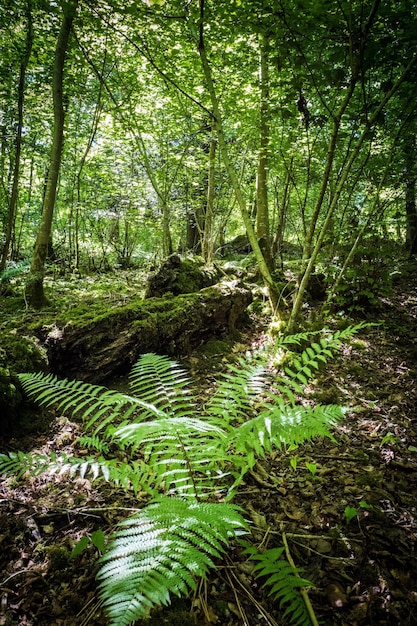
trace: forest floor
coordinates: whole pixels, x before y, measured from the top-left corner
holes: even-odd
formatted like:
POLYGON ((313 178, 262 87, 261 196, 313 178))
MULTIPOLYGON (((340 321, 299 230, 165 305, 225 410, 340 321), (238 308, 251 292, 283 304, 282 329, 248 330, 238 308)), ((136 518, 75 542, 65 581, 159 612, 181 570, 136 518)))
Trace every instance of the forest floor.
MULTIPOLYGON (((236 501, 252 516, 254 538, 265 547, 283 546, 285 540, 295 564, 314 585, 308 592, 315 613, 321 624, 346 626, 389 625, 410 626, 417 623, 417 277, 398 280, 391 295, 381 299, 380 306, 371 316, 382 324, 361 330, 306 391, 311 401, 342 404, 350 409, 334 433, 336 441, 322 440, 304 445, 289 453, 276 452, 258 466, 256 473, 243 484, 236 501)), ((109 623, 101 612, 95 579, 97 552, 92 545, 75 558, 70 558, 71 549, 82 535, 101 528, 107 531, 130 507, 141 505, 122 491, 96 488, 88 479, 46 476, 27 479, 3 479, 0 483, 0 626, 99 626, 109 623)), ((173 601, 172 607, 156 610, 146 623, 154 626, 182 624, 248 626, 286 624, 279 607, 252 576, 244 557, 236 547, 190 598, 173 601)), ((31 439, 29 449, 73 452, 80 425, 56 415, 49 428, 31 439)), ((197 375, 198 381, 210 383, 219 367, 219 358, 196 352, 184 361, 197 375)), ((264 341, 263 331, 255 326, 244 333, 233 351, 243 354, 264 341)), ((9 449, 17 450, 23 443, 16 439, 8 442, 9 449)))

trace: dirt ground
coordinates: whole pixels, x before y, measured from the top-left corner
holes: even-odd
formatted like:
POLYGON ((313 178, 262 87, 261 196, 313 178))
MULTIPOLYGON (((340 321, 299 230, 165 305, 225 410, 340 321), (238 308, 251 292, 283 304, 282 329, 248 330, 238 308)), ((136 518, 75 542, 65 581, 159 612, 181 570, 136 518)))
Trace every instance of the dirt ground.
MULTIPOLYGON (((383 299, 375 315, 382 325, 369 327, 355 337, 307 390, 309 400, 346 405, 350 410, 335 432, 336 443, 327 440, 305 445, 288 454, 277 453, 258 465, 256 473, 241 487, 237 501, 251 514, 255 540, 265 547, 281 546, 286 541, 294 563, 315 586, 307 590, 316 616, 321 624, 346 626, 387 625, 417 625, 417 390, 417 279, 398 281, 392 294, 383 299)), ((95 578, 97 550, 91 545, 74 559, 69 556, 73 546, 83 534, 102 528, 106 532, 132 507, 141 505, 123 492, 97 488, 86 479, 39 477, 30 479, 4 479, 0 481, 0 626, 98 626, 108 623, 100 608, 95 578)), ((239 548, 233 546, 227 557, 190 598, 174 601, 171 607, 154 611, 146 624, 254 626, 286 624, 279 606, 268 597, 259 580, 255 580, 239 548)), ((78 425, 57 415, 49 430, 33 440, 33 449, 71 452, 78 434, 78 425)), ((210 369, 210 356, 193 355, 188 364, 201 373, 210 369)), ((241 350, 262 340, 261 333, 253 331, 242 337, 241 350)), ((19 449, 19 440, 8 441, 9 449, 19 449)))

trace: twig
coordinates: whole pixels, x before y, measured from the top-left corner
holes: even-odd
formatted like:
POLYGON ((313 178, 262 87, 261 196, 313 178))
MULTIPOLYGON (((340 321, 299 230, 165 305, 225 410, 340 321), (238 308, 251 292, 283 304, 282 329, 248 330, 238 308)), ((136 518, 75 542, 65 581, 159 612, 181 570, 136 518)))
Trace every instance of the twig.
POLYGON ((88 626, 91 622, 92 617, 101 606, 104 602, 102 600, 98 600, 94 595, 84 606, 81 610, 76 617, 79 617, 89 609, 88 613, 82 620, 79 626, 88 626), (90 606, 95 603, 91 609, 90 606))
POLYGON ((256 599, 252 594, 249 589, 245 586, 233 570, 234 565, 229 557, 226 556, 227 565, 226 568, 226 573, 230 584, 233 590, 236 599, 237 599, 236 590, 231 580, 230 575, 232 575, 236 582, 256 608, 262 615, 266 621, 269 626, 278 626, 277 622, 274 619, 266 610, 256 599))
MULTIPOLYGON (((305 588, 301 587, 300 592, 304 601, 306 608, 313 626, 319 626, 319 622, 318 622, 316 617, 307 592, 305 588)), ((297 576, 301 578, 298 573, 290 552, 285 531, 284 531, 282 523, 280 525, 282 538, 285 549, 287 559, 289 563, 294 569, 297 576)))

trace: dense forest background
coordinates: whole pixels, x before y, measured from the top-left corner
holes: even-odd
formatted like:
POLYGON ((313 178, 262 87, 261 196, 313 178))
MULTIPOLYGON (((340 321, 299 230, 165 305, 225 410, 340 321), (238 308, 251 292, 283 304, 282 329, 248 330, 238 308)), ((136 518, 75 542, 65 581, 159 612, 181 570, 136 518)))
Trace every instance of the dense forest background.
POLYGON ((282 269, 288 260, 297 277, 287 315, 290 330, 299 316, 311 276, 320 276, 330 302, 362 308, 389 282, 392 243, 415 255, 417 250, 416 171, 416 36, 414 2, 311 0, 307 2, 262 0, 217 2, 98 2, 21 0, 1 3, 0 13, 2 54, 0 61, 0 213, 3 233, 0 269, 9 272, 28 271, 24 294, 27 303, 38 308, 45 304, 44 279, 46 269, 65 274, 152 264, 174 252, 199 254, 208 262, 236 251, 232 241, 238 236, 237 251, 250 248, 277 317, 282 316, 282 269))
POLYGON ((274 626, 285 624, 357 626, 416 624, 417 360, 417 141, 417 8, 410 0, 0 0, 0 625, 129 626, 133 623, 274 626))

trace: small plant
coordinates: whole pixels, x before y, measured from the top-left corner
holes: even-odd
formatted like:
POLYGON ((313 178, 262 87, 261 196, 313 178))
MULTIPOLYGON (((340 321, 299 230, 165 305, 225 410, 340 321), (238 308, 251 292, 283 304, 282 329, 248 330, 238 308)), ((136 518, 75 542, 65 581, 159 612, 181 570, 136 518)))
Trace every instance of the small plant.
POLYGON ((311 624, 307 608, 300 594, 300 590, 304 587, 311 587, 311 582, 305 579, 300 576, 300 570, 291 566, 284 557, 285 547, 280 547, 274 548, 261 552, 254 546, 247 546, 245 552, 251 560, 256 562, 253 572, 256 578, 262 578, 267 577, 265 583, 269 588, 269 595, 279 602, 279 606, 284 609, 283 619, 288 617, 292 624, 311 624))
MULTIPOLYGON (((345 517, 347 525, 354 518, 358 516, 358 508, 354 507, 347 506, 344 511, 344 512, 345 517)), ((372 509, 372 505, 371 505, 365 501, 360 501, 359 506, 362 509, 372 509)))
POLYGON ((348 524, 349 524, 351 520, 357 516, 358 510, 356 507, 346 506, 344 513, 347 525, 348 524))
POLYGON ((99 530, 92 532, 91 536, 87 535, 83 535, 73 548, 71 552, 71 557, 74 558, 80 554, 91 544, 97 549, 100 554, 104 552, 106 548, 106 538, 104 533, 100 528, 99 530))
POLYGON ((313 476, 316 474, 317 470, 317 466, 315 463, 307 462, 306 461, 306 466, 308 470, 313 476))
MULTIPOLYGON (((78 381, 60 380, 49 374, 20 374, 19 378, 26 393, 39 403, 83 420, 85 432, 80 442, 93 452, 85 458, 15 452, 0 456, 0 472, 17 475, 66 472, 113 483, 135 493, 146 490, 150 497, 149 504, 121 523, 105 545, 101 534, 82 541, 75 551, 81 551, 91 541, 103 554, 98 575, 101 596, 112 626, 125 626, 149 613, 154 605, 167 604, 171 594, 181 594, 196 587, 195 578, 206 574, 231 540, 248 531, 244 512, 230 503, 246 474, 275 447, 285 450, 318 436, 332 437, 331 428, 343 417, 344 411, 339 405, 302 405, 295 400, 313 373, 331 357, 344 340, 364 325, 359 325, 337 333, 325 335, 293 358, 282 374, 267 368, 271 355, 267 352, 240 359, 220 378, 215 393, 202 407, 186 371, 169 358, 153 354, 144 354, 133 367, 130 379, 131 395, 78 381)), ((282 604, 288 601, 294 607, 294 591, 301 583, 293 584, 285 563, 276 551, 259 559, 258 574, 270 576, 266 582, 282 604)), ((309 333, 295 336, 294 344, 308 341, 309 333)), ((286 612, 301 620, 301 612, 291 609, 286 612)), ((308 470, 314 473, 313 463, 308 470)))
POLYGON ((385 445, 394 445, 398 442, 398 438, 391 432, 388 432, 382 439, 379 445, 382 447, 385 445))
MULTIPOLYGON (((356 252, 349 265, 345 270, 342 278, 335 292, 333 302, 338 310, 364 312, 377 305, 380 297, 389 293, 391 282, 390 267, 386 260, 386 256, 380 254, 380 245, 370 241, 365 243, 356 252)), ((341 267, 335 263, 330 269, 330 274, 337 276, 341 267)))

